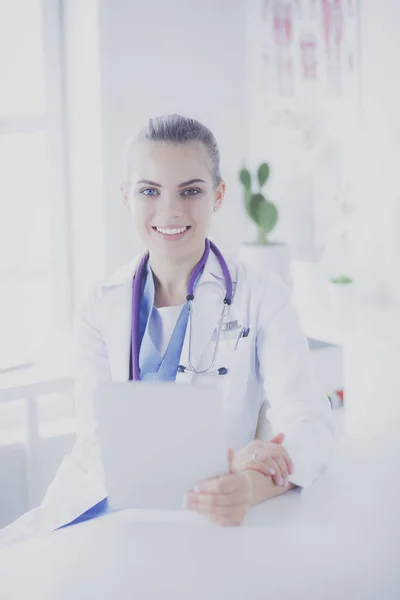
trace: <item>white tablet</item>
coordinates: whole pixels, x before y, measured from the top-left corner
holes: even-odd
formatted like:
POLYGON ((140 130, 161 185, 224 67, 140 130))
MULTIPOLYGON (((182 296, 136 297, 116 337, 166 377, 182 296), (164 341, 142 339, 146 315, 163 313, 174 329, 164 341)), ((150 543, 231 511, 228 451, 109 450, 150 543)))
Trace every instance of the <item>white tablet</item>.
POLYGON ((95 410, 109 502, 112 509, 138 508, 182 509, 183 496, 201 480, 214 477, 228 472, 228 454, 222 395, 216 387, 154 382, 99 382, 95 394, 95 410))

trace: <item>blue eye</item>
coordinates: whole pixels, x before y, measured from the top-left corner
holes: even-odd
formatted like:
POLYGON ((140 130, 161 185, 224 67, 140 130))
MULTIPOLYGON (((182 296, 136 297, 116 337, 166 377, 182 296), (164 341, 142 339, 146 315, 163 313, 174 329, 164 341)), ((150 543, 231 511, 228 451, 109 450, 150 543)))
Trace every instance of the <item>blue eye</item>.
POLYGON ((154 188, 146 188, 142 190, 141 189, 141 193, 145 194, 144 195, 152 197, 158 194, 158 190, 157 190, 154 188))
POLYGON ((182 192, 184 196, 193 196, 197 195, 201 193, 201 190, 196 189, 192 188, 191 189, 187 189, 182 192))

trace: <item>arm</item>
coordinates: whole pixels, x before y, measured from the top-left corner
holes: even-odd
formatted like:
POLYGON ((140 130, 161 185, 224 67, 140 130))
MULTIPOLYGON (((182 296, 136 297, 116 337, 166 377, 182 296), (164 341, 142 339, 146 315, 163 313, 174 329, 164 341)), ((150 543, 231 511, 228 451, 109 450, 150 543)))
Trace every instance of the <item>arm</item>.
POLYGON ((105 497, 105 486, 99 446, 96 434, 96 424, 94 415, 93 394, 95 381, 111 379, 106 345, 102 335, 98 316, 100 299, 96 287, 92 287, 74 318, 75 358, 75 374, 74 393, 77 439, 70 454, 65 457, 44 497, 43 505, 51 504, 66 505, 67 501, 74 502, 74 519, 79 511, 83 512, 98 501, 105 497))
POLYGON ((276 486, 270 477, 256 471, 235 469, 233 465, 234 455, 233 450, 229 450, 228 454, 230 467, 230 473, 213 479, 201 482, 191 491, 186 494, 185 502, 188 509, 195 510, 217 524, 229 526, 241 525, 250 507, 282 494, 296 486, 289 483, 285 487, 276 486))
POLYGON ((285 436, 285 446, 294 464, 294 473, 289 477, 289 481, 302 487, 309 487, 324 469, 333 449, 333 429, 329 401, 319 389, 315 381, 308 344, 300 325, 297 315, 290 301, 288 289, 280 279, 270 273, 259 314, 257 341, 257 349, 260 374, 263 382, 267 403, 266 415, 275 432, 283 432, 285 436))
POLYGON ((254 505, 261 503, 271 498, 281 495, 287 491, 296 488, 294 484, 290 483, 286 486, 282 487, 275 485, 271 478, 255 471, 246 471, 250 483, 251 491, 251 503, 254 505))

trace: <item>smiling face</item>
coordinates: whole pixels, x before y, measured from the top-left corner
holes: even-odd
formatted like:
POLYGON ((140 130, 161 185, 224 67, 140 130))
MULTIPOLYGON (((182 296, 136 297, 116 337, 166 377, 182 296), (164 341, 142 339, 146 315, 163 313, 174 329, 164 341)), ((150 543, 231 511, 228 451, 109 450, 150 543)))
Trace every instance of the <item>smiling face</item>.
POLYGON ((161 256, 176 260, 201 255, 215 206, 219 208, 224 196, 225 185, 222 181, 217 187, 213 179, 211 160, 203 144, 199 142, 189 142, 181 144, 173 144, 166 142, 143 141, 136 144, 133 152, 129 186, 122 189, 125 202, 130 209, 133 225, 152 256, 161 256))

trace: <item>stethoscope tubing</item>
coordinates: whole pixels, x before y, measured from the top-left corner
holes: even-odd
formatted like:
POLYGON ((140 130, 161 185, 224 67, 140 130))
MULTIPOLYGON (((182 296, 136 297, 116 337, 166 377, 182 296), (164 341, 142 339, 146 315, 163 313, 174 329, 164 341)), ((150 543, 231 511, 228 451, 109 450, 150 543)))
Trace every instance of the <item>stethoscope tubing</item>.
MULTIPOLYGON (((188 367, 181 365, 178 366, 178 372, 186 372, 198 375, 225 375, 228 371, 224 366, 214 371, 221 336, 222 328, 227 308, 232 302, 232 280, 229 269, 226 262, 218 248, 210 240, 206 239, 204 252, 200 260, 195 267, 190 277, 187 288, 186 297, 189 307, 189 332, 188 367), (209 255, 209 251, 213 251, 221 267, 224 277, 226 290, 219 322, 214 350, 211 363, 206 369, 200 370, 196 370, 192 362, 192 332, 193 314, 194 287, 198 277, 204 267, 209 255)), ((131 327, 132 371, 133 380, 140 380, 139 357, 139 327, 141 291, 144 271, 149 257, 148 250, 142 257, 137 268, 133 281, 132 298, 132 323, 131 327)))

